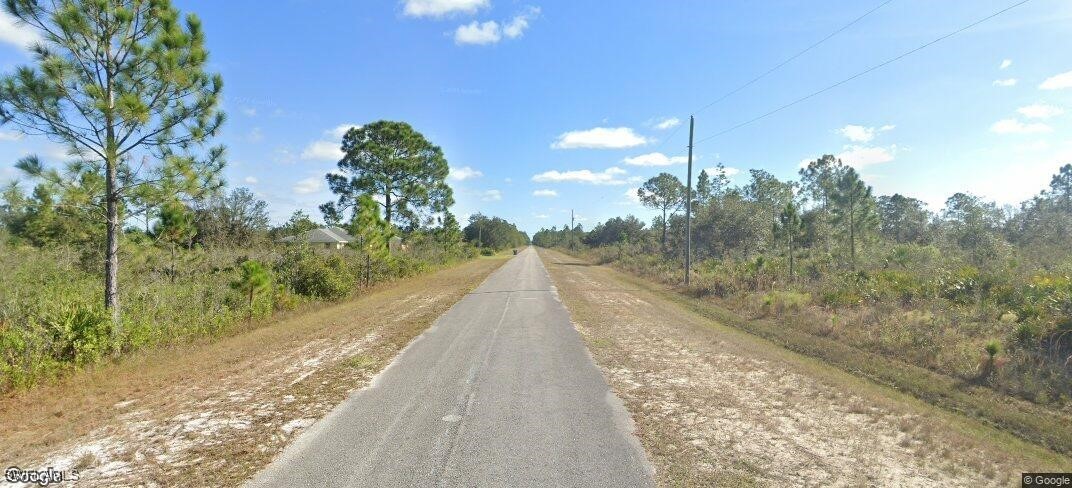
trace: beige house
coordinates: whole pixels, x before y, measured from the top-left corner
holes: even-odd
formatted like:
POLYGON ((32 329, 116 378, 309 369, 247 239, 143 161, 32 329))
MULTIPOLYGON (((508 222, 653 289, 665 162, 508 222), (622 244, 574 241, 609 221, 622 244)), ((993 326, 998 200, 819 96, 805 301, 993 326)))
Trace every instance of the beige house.
POLYGON ((321 228, 311 230, 297 236, 289 236, 278 240, 278 242, 285 243, 308 243, 310 246, 336 250, 344 248, 347 244, 356 240, 346 230, 340 227, 333 226, 321 228))

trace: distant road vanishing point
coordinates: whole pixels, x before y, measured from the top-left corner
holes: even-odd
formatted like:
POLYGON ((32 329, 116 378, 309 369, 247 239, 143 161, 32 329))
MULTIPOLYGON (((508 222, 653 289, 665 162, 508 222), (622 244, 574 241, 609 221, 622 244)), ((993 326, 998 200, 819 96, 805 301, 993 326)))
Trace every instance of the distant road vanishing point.
POLYGON ((628 413, 611 391, 589 355, 534 248, 528 248, 517 255, 454 306, 408 347, 367 388, 360 390, 298 438, 277 459, 248 484, 254 487, 342 486, 365 487, 412 486, 506 486, 653 487, 652 468, 633 432, 628 413))

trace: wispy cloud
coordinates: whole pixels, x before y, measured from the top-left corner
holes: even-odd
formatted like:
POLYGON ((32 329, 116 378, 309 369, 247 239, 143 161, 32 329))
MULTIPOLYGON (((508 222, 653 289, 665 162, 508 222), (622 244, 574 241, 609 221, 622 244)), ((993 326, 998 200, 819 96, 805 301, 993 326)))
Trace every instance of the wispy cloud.
POLYGON ((468 166, 458 168, 454 167, 450 167, 448 178, 455 181, 463 181, 483 176, 483 173, 468 166))
POLYGON ((1000 134, 1023 134, 1051 132, 1053 128, 1043 123, 1024 123, 1015 119, 1004 119, 994 123, 990 128, 992 132, 1000 134))
POLYGON ((503 33, 507 38, 514 39, 521 37, 528 28, 530 21, 539 16, 541 11, 539 7, 529 6, 521 13, 516 16, 503 26, 503 33))
POLYGON ((319 192, 323 187, 324 178, 322 177, 313 176, 299 181, 291 188, 293 192, 298 195, 305 195, 319 192))
POLYGON ((1016 78, 1009 78, 1005 79, 999 79, 994 81, 993 84, 994 86, 1003 87, 1011 87, 1016 85, 1018 81, 1016 78))
POLYGON ((1018 108, 1017 112, 1026 117, 1031 118, 1038 118, 1043 119, 1052 117, 1063 114, 1064 112, 1063 108, 1045 104, 1036 103, 1034 104, 1018 108))
POLYGON ((258 179, 256 177, 252 176, 246 176, 243 181, 247 184, 253 185, 258 183, 258 179))
POLYGON ((628 183, 629 179, 621 178, 629 172, 617 167, 612 167, 600 172, 594 172, 588 169, 563 171, 552 170, 532 176, 532 181, 537 182, 570 182, 599 185, 619 185, 628 183))
POLYGON ((340 161, 344 155, 340 147, 340 144, 332 141, 318 140, 310 143, 304 148, 300 156, 304 160, 340 161))
POLYGON ((404 0, 404 11, 405 15, 415 17, 440 17, 451 14, 462 13, 471 14, 490 5, 490 0, 404 0))
POLYGON ((652 167, 663 166, 668 166, 676 164, 683 164, 687 163, 687 156, 677 156, 669 157, 662 153, 657 152, 650 153, 623 159, 622 162, 627 165, 652 167))
POLYGON ((660 130, 665 130, 673 128, 681 124, 681 120, 676 117, 668 117, 660 120, 653 125, 654 128, 660 130))
POLYGON ((1004 70, 1008 68, 1012 65, 1012 60, 1010 59, 1004 59, 1001 63, 999 67, 1000 70, 1004 70))
POLYGON ((17 19, 9 14, 4 9, 0 9, 0 42, 8 43, 20 49, 27 50, 34 44, 42 41, 41 37, 35 29, 29 26, 18 23, 17 19))
POLYGON ((555 190, 549 189, 540 189, 533 191, 532 195, 536 197, 557 197, 559 193, 555 190))
POLYGON ((894 160, 897 149, 897 145, 892 145, 887 147, 873 146, 850 145, 845 147, 843 151, 835 156, 848 165, 858 169, 873 165, 889 162, 894 160))
POLYGON ((1039 85, 1039 88, 1045 90, 1054 90, 1072 88, 1072 71, 1068 71, 1048 78, 1039 85))
POLYGON ((0 131, 0 141, 17 141, 23 139, 23 134, 18 132, 10 131, 0 131))
POLYGON ((500 201, 502 198, 502 194, 500 190, 495 189, 491 189, 486 191, 481 194, 481 201, 500 201))
POLYGON ((571 149, 580 148, 603 149, 620 149, 640 146, 649 143, 647 139, 635 133, 633 129, 627 127, 609 128, 597 127, 592 129, 571 131, 561 134, 551 146, 554 149, 571 149))
POLYGON ((896 125, 888 124, 878 128, 858 125, 848 125, 836 130, 840 134, 852 142, 863 143, 869 142, 874 139, 877 133, 889 131, 894 129, 896 125))

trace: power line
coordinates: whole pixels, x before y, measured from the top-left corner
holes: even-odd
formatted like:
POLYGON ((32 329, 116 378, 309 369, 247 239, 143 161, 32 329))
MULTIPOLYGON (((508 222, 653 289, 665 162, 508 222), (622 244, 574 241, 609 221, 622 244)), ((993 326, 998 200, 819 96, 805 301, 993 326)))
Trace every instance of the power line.
POLYGON ((863 19, 884 6, 892 2, 894 0, 887 0, 869 10, 837 30, 788 58, 766 71, 697 110, 693 113, 699 113, 735 94, 760 80, 832 38, 854 25, 863 19))
MULTIPOLYGON (((748 87, 762 79, 844 31, 856 24, 863 19, 886 5, 895 0, 886 0, 879 4, 828 35, 770 68, 743 84, 724 94, 715 100, 694 111, 693 114, 701 112, 713 106, 748 87)), ((658 150, 668 141, 674 137, 684 124, 678 124, 671 133, 666 136, 653 150, 658 150)))
POLYGON ((760 120, 838 87, 864 75, 900 60, 906 57, 994 18, 1006 12, 1029 2, 1031 0, 1022 0, 972 23, 933 40, 853 75, 833 84, 753 118, 735 125, 699 140, 697 143, 701 143, 711 139, 725 134, 760 120))

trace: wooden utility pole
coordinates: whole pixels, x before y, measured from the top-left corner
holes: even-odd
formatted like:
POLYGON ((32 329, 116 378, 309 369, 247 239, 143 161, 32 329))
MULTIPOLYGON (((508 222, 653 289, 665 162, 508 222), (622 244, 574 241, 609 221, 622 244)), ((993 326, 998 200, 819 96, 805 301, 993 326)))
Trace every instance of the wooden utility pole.
POLYGON ((689 143, 688 148, 688 163, 686 187, 686 250, 684 272, 684 282, 687 287, 690 283, 691 261, 691 251, 692 247, 691 236, 691 205, 692 201, 691 194, 691 184, 693 153, 694 121, 694 116, 690 115, 689 143))
POLYGON ((569 249, 574 249, 574 242, 575 238, 574 231, 574 211, 575 210, 571 209, 571 217, 568 236, 569 240, 569 244, 568 245, 569 249))

